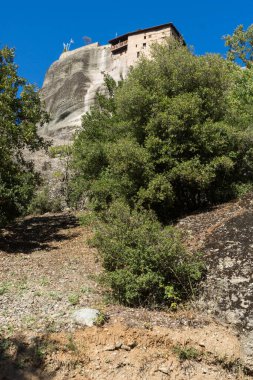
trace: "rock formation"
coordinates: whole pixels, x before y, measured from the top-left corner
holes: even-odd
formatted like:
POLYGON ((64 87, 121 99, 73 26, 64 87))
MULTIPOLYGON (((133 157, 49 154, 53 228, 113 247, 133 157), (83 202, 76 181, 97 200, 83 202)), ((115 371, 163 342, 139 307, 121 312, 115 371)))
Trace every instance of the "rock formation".
POLYGON ((253 275, 252 259, 253 257, 253 238, 252 234, 253 226, 253 192, 244 196, 241 200, 221 205, 202 213, 197 213, 186 217, 178 222, 178 227, 185 233, 185 243, 192 252, 200 251, 202 254, 207 267, 206 275, 202 283, 197 296, 195 306, 202 311, 214 316, 219 320, 235 329, 241 342, 241 358, 245 366, 249 368, 252 373, 253 369, 253 298, 252 293, 253 285, 252 281, 253 275))
POLYGON ((207 240, 203 249, 206 255, 207 271, 207 275, 202 288, 201 300, 202 308, 209 311, 220 318, 238 329, 242 344, 242 356, 245 364, 253 370, 253 295, 252 291, 253 287, 252 279, 253 275, 252 265, 253 249, 253 237, 252 233, 253 227, 253 208, 252 193, 242 201, 239 202, 238 213, 230 219, 219 225, 217 227, 207 240))
MULTIPOLYGON (((53 63, 47 72, 41 93, 41 98, 45 101, 46 109, 51 117, 51 122, 38 132, 43 136, 53 138, 54 143, 61 143, 70 141, 74 131, 81 125, 81 118, 84 113, 87 112, 94 101, 96 92, 103 88, 104 74, 108 74, 117 81, 122 78, 125 78, 130 67, 136 63, 140 55, 150 56, 151 48, 154 43, 164 43, 167 38, 177 39, 185 43, 180 33, 172 23, 168 23, 144 29, 141 29, 118 36, 111 40, 109 45, 100 46, 97 42, 72 51, 66 51, 60 56, 59 60, 53 63)), ((70 43, 65 46, 69 48, 70 43)))
POLYGON ((81 123, 81 118, 84 113, 89 110, 94 100, 96 92, 103 87, 104 75, 106 73, 112 76, 115 80, 119 80, 121 76, 125 77, 127 73, 128 69, 125 57, 121 57, 113 58, 111 54, 110 45, 100 46, 96 43, 75 50, 63 53, 57 61, 53 63, 46 74, 41 93, 41 99, 45 102, 46 108, 50 115, 51 119, 49 124, 40 129, 39 133, 43 136, 49 137, 62 144, 71 140, 73 133, 81 123))

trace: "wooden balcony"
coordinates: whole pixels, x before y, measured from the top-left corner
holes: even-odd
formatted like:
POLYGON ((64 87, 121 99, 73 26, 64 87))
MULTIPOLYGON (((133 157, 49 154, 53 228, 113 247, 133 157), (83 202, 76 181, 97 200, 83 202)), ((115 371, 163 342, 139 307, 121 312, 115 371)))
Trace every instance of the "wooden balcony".
POLYGON ((126 41, 123 41, 111 46, 111 51, 114 52, 123 48, 127 47, 128 41, 129 40, 124 40, 126 41))

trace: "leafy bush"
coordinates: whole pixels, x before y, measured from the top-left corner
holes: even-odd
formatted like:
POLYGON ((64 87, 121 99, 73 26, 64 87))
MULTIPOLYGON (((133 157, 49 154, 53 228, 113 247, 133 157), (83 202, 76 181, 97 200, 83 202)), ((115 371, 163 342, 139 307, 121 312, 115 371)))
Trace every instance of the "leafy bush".
POLYGON ((178 231, 172 227, 164 227, 158 222, 153 213, 146 211, 130 210, 129 206, 121 202, 115 202, 104 215, 103 220, 99 224, 94 239, 94 243, 101 253, 104 267, 106 271, 105 279, 111 288, 116 299, 122 303, 129 305, 154 305, 160 303, 169 303, 181 300, 192 294, 194 284, 200 279, 203 268, 199 255, 188 255, 182 245, 178 231))
POLYGON ((33 214, 43 214, 47 212, 57 212, 61 211, 62 207, 60 199, 51 199, 49 192, 49 189, 46 187, 36 192, 28 208, 28 213, 33 214))

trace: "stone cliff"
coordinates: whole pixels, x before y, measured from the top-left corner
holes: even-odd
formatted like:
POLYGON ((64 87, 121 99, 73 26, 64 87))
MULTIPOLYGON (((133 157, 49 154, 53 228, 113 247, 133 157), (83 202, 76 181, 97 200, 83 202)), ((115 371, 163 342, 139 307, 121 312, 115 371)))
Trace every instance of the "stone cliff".
POLYGON ((168 37, 179 40, 185 44, 183 37, 172 22, 155 26, 144 29, 141 29, 118 36, 111 40, 109 45, 99 46, 98 43, 91 44, 75 50, 65 52, 60 56, 59 60, 53 63, 47 72, 41 92, 41 96, 51 117, 51 121, 48 125, 43 127, 39 132, 42 136, 49 137, 57 144, 70 141, 75 130, 81 125, 81 118, 83 114, 89 110, 94 100, 96 92, 103 88, 104 74, 108 74, 118 81, 121 77, 125 77, 130 67, 136 63, 140 55, 150 56, 151 48, 154 43, 164 43, 168 37))
POLYGON ((63 53, 57 61, 53 63, 47 72, 45 78, 41 92, 41 99, 45 102, 46 110, 50 113, 51 120, 49 124, 40 129, 39 133, 43 136, 51 138, 56 142, 61 143, 70 141, 74 131, 81 125, 81 118, 83 114, 89 110, 94 101, 96 92, 103 87, 104 74, 107 73, 112 76, 115 80, 119 80, 121 76, 125 77, 127 73, 128 69, 127 63, 125 57, 121 57, 113 58, 111 54, 110 45, 100 46, 96 43, 75 50, 63 53))

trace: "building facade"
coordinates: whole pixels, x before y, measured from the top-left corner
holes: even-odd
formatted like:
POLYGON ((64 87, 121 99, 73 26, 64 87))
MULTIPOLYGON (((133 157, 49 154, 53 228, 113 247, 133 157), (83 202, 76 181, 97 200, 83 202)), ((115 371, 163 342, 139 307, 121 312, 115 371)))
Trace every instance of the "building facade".
POLYGON ((133 65, 136 61, 142 54, 149 55, 150 51, 150 48, 153 43, 161 43, 166 40, 167 37, 172 37, 182 41, 184 43, 183 37, 172 23, 164 24, 128 33, 117 37, 109 41, 111 48, 111 52, 113 59, 118 59, 119 57, 125 59, 127 66, 133 65))

